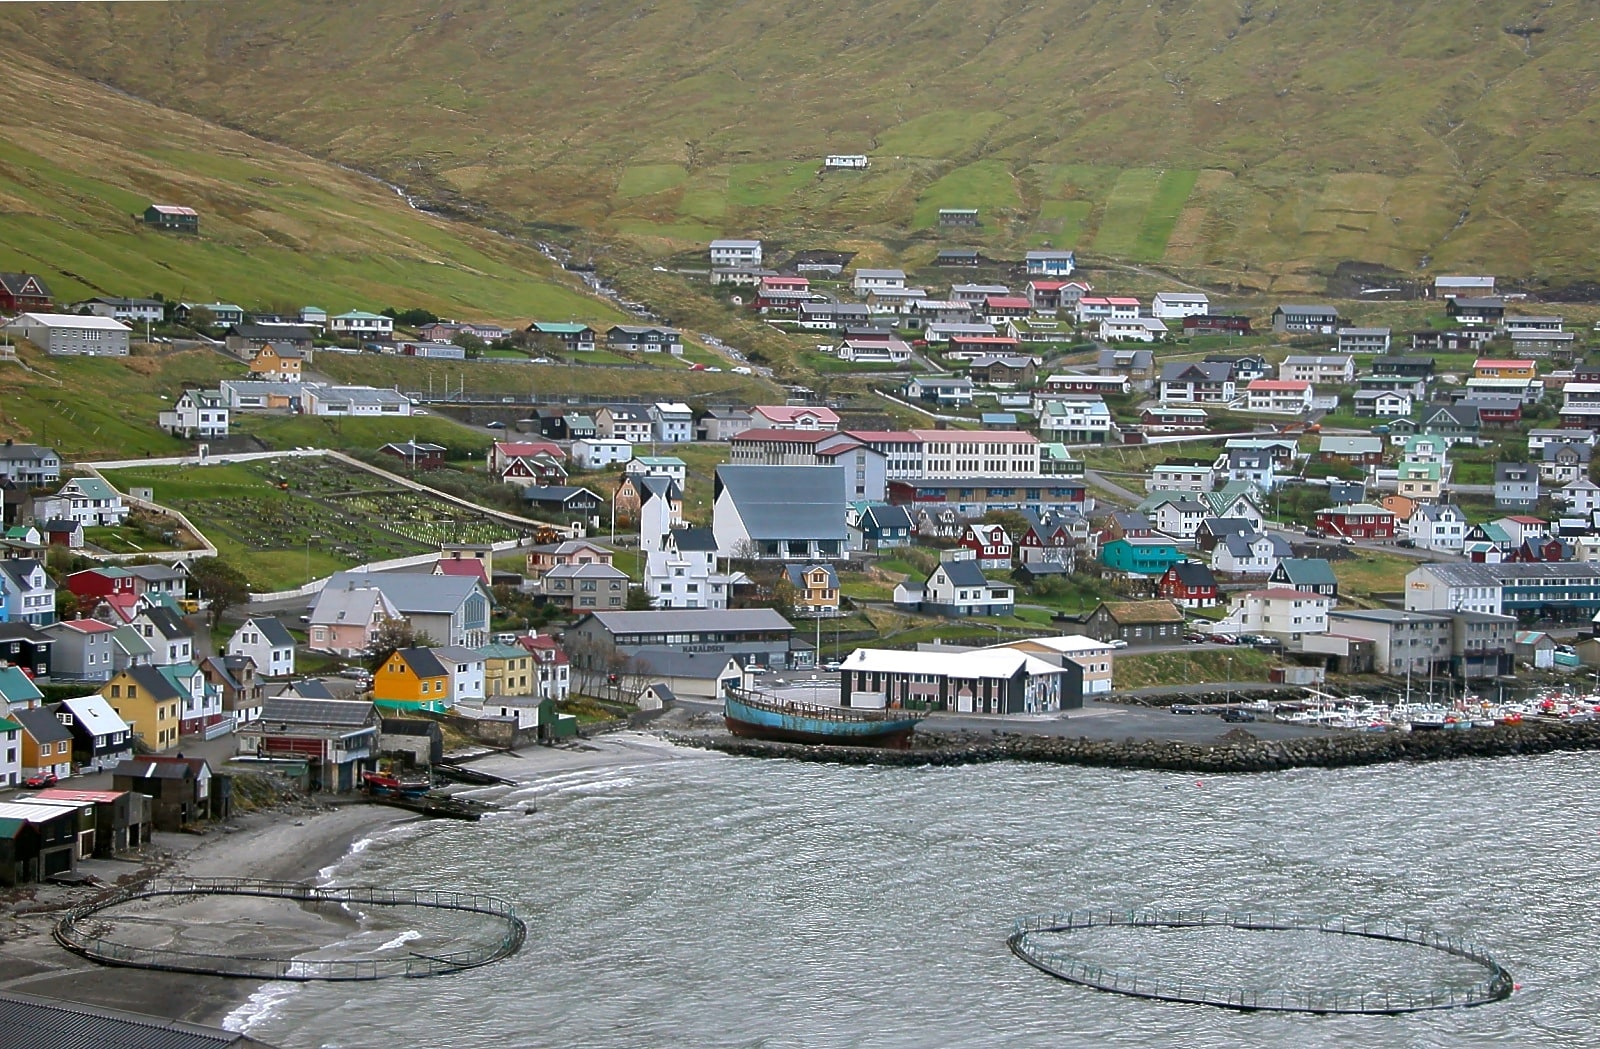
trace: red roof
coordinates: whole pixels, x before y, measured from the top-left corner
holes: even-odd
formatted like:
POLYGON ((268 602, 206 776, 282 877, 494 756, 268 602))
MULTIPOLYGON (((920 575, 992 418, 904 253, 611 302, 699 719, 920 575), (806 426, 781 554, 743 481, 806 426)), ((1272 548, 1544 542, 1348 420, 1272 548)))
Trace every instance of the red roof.
POLYGON ((184 206, 162 205, 150 205, 155 211, 161 214, 184 216, 198 216, 198 212, 192 208, 184 206))
POLYGON ((482 562, 474 558, 451 558, 439 560, 436 564, 437 574, 448 576, 470 577, 479 579, 485 583, 489 582, 482 562))
POLYGON ((1474 368, 1506 368, 1529 369, 1534 368, 1534 362, 1526 360, 1512 359, 1479 359, 1474 362, 1474 368))
POLYGON ((494 447, 502 457, 523 458, 546 454, 562 460, 566 457, 565 453, 556 443, 541 441, 537 442, 496 442, 494 447))
POLYGON ((57 625, 68 627, 84 633, 99 633, 110 632, 116 629, 113 625, 94 619, 81 618, 72 620, 62 621, 57 625))
POLYGON ((1000 443, 1038 443, 1038 439, 1034 434, 1019 430, 970 431, 952 430, 912 430, 911 434, 921 441, 1000 443))
POLYGON ((34 796, 41 800, 73 802, 97 802, 108 803, 116 800, 129 792, 123 791, 93 790, 62 788, 57 787, 38 791, 34 796))
POLYGON ((805 430, 762 428, 751 428, 733 436, 732 441, 759 441, 809 443, 819 443, 830 438, 841 436, 838 431, 826 430, 805 430))
POLYGON ((1030 309, 1031 305, 1026 298, 1011 296, 986 296, 985 301, 986 307, 997 308, 1030 309))
POLYGON ((803 416, 815 417, 819 422, 838 424, 839 419, 837 413, 827 407, 794 406, 784 405, 757 405, 752 407, 752 412, 770 420, 781 422, 792 422, 803 416))
POLYGON ((1110 297, 1105 300, 1108 304, 1117 305, 1132 305, 1137 306, 1139 303, 1139 299, 1132 297, 1110 297))
POLYGON ((1029 287, 1041 291, 1056 291, 1066 286, 1068 282, 1062 281, 1045 280, 1045 281, 1034 280, 1029 282, 1029 287))

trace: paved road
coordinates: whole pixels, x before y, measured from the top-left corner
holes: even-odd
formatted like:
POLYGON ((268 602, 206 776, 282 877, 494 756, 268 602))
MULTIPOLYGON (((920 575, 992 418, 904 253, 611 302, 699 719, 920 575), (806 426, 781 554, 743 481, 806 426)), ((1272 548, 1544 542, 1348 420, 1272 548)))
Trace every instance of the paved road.
POLYGON ((1114 497, 1130 506, 1136 505, 1143 500, 1144 496, 1138 494, 1111 481, 1097 471, 1085 470, 1085 482, 1109 493, 1114 497))

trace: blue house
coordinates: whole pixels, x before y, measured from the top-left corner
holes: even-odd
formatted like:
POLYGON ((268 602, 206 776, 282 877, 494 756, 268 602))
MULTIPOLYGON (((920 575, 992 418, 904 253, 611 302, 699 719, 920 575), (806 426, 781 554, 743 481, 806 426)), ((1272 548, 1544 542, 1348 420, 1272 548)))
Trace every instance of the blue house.
POLYGON ((1158 577, 1164 574, 1169 567, 1184 559, 1175 542, 1169 539, 1158 537, 1123 537, 1106 542, 1101 548, 1101 559, 1103 564, 1114 570, 1158 577))
POLYGON ((908 546, 911 541, 912 522, 905 507, 883 504, 859 504, 859 509, 849 516, 855 519, 849 526, 852 542, 852 548, 866 550, 886 549, 908 546))
POLYGON ((1073 274, 1076 268, 1074 252, 1070 251, 1046 250, 1027 251, 1025 258, 1026 273, 1031 276, 1069 277, 1073 274))

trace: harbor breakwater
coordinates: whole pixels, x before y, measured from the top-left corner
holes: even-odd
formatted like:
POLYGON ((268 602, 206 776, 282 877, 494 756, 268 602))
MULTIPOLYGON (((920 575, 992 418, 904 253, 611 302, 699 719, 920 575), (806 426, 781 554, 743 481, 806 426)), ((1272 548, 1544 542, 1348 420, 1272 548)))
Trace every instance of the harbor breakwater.
POLYGON ((1266 741, 1237 726, 1210 743, 1143 738, 1117 741, 1008 733, 987 735, 918 732, 910 749, 806 745, 738 738, 721 734, 664 734, 673 743, 747 757, 776 758, 847 765, 940 766, 1012 761, 1203 773, 1256 773, 1303 767, 1335 768, 1398 762, 1417 762, 1500 757, 1600 749, 1600 722, 1524 722, 1520 724, 1468 729, 1401 732, 1348 732, 1266 741))

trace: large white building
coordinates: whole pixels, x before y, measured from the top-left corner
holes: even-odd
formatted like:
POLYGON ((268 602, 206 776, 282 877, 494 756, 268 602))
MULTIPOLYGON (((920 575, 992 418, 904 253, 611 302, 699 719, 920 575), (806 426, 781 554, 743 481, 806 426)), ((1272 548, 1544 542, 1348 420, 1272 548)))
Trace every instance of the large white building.
POLYGON ((763 259, 763 249, 761 240, 719 239, 709 243, 709 256, 712 266, 733 267, 760 267, 763 259))
POLYGON ((86 316, 45 313, 23 313, 6 325, 7 332, 14 338, 25 338, 51 355, 125 356, 129 353, 129 326, 115 319, 91 315, 86 316))
POLYGON ((674 529, 662 537, 659 548, 647 552, 644 579, 645 590, 655 608, 695 608, 726 609, 733 586, 748 581, 743 572, 719 572, 716 536, 709 528, 674 529))

